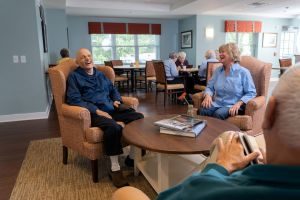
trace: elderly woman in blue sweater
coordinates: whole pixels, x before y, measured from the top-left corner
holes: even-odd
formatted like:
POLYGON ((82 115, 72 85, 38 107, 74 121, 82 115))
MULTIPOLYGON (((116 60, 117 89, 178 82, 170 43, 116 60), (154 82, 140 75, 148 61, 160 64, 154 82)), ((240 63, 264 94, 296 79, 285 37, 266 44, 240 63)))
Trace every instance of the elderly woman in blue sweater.
POLYGON ((235 43, 229 43, 223 45, 219 47, 219 53, 220 61, 223 65, 215 70, 213 74, 212 78, 208 83, 206 88, 204 92, 204 99, 199 110, 198 109, 198 114, 205 116, 210 116, 224 120, 230 116, 234 116, 238 114, 243 114, 245 110, 245 106, 247 102, 256 96, 256 89, 250 72, 239 64, 240 58, 240 53, 238 48, 235 43))

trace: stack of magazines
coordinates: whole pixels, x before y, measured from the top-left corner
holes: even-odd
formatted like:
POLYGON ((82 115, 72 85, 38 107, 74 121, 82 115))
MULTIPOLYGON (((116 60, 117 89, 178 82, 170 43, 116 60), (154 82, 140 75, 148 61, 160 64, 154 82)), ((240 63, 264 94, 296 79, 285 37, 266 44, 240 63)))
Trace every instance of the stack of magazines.
POLYGON ((159 120, 159 121, 154 122, 154 124, 160 127, 160 133, 170 134, 175 135, 191 137, 195 137, 198 136, 205 127, 207 123, 206 120, 202 120, 198 118, 193 117, 186 115, 178 115, 176 116, 171 118, 159 120))

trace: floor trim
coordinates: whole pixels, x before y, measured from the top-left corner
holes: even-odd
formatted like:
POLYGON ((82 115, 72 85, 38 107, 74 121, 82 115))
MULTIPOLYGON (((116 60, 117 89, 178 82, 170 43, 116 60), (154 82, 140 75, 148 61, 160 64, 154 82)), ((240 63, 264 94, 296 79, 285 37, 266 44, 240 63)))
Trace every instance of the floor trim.
POLYGON ((50 111, 51 105, 52 104, 48 104, 47 108, 46 108, 45 112, 26 113, 20 114, 1 115, 0 116, 0 122, 9 122, 22 121, 29 120, 44 119, 48 119, 50 111))

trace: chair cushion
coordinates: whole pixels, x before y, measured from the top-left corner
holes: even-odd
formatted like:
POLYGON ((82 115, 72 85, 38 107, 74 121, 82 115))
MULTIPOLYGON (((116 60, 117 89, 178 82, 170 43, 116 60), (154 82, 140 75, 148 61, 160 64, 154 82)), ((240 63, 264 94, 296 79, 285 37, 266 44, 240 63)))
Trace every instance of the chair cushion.
MULTIPOLYGON (((182 84, 168 84, 167 86, 167 90, 178 89, 183 89, 184 87, 184 85, 182 84)), ((157 84, 157 88, 162 90, 165 89, 165 85, 161 84, 157 84)))
POLYGON ((128 79, 128 78, 120 76, 115 75, 117 76, 115 76, 115 81, 127 81, 128 79))
POLYGON ((103 132, 100 128, 96 127, 90 127, 92 128, 88 128, 85 132, 85 134, 87 142, 92 143, 98 143, 103 141, 103 132))
POLYGON ((194 89, 204 91, 206 87, 207 86, 196 84, 194 85, 194 89))
POLYGON ((236 115, 238 116, 230 117, 225 121, 227 121, 237 126, 243 131, 245 131, 253 129, 253 124, 251 116, 245 115, 236 115))

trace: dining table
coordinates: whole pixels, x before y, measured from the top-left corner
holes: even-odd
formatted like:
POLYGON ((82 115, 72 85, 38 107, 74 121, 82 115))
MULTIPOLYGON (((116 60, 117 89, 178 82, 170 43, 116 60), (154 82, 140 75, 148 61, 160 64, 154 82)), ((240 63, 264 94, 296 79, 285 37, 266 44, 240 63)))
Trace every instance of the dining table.
POLYGON ((130 76, 131 88, 131 92, 134 92, 135 90, 135 73, 138 72, 144 72, 145 70, 145 64, 141 64, 137 65, 125 65, 117 66, 113 66, 113 69, 118 69, 129 70, 130 72, 130 76))

